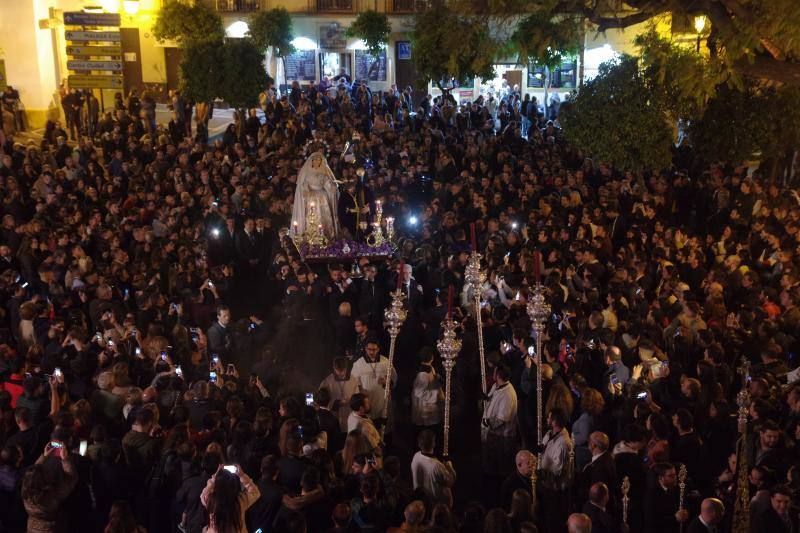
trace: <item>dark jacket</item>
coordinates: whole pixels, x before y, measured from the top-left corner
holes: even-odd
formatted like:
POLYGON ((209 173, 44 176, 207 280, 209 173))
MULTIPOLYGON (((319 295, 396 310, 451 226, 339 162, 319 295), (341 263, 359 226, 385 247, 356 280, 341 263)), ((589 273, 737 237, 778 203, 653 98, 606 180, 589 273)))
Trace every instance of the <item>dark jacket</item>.
POLYGON ((185 480, 176 494, 175 499, 181 511, 186 514, 186 519, 184 523, 186 533, 202 533, 203 529, 208 523, 208 515, 200 500, 200 496, 210 477, 209 475, 204 472, 198 475, 185 480))
POLYGON ((590 518, 592 523, 592 533, 617 533, 620 529, 619 525, 613 516, 605 510, 601 509, 590 502, 586 502, 581 511, 590 518))
POLYGON ((230 354, 233 344, 230 328, 223 327, 217 320, 215 323, 207 330, 208 349, 209 353, 221 355, 224 363, 230 354))
POLYGON ((158 461, 160 445, 156 439, 145 433, 132 430, 125 435, 122 441, 123 452, 127 463, 136 481, 142 483, 150 473, 154 464, 158 461))
POLYGON ((789 513, 789 525, 787 525, 776 511, 771 506, 754 518, 754 524, 752 531, 757 532, 780 533, 798 533, 798 523, 796 515, 789 513))
POLYGON ((677 488, 668 490, 664 490, 657 482, 653 486, 648 489, 645 495, 643 508, 644 514, 644 529, 645 533, 675 533, 679 531, 679 525, 675 517, 679 507, 679 492, 677 488))

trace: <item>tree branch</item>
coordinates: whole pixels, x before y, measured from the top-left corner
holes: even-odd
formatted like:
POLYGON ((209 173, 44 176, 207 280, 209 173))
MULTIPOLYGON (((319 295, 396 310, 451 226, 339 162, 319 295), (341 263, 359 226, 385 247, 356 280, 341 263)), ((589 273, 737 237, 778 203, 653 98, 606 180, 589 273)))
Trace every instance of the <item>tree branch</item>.
POLYGON ((599 17, 593 13, 587 17, 589 21, 598 26, 598 31, 603 32, 609 29, 620 29, 639 24, 648 20, 659 13, 647 11, 643 11, 622 17, 599 17))
MULTIPOLYGON (((744 6, 737 0, 718 0, 725 8, 732 15, 743 25, 749 26, 757 30, 758 28, 758 22, 755 16, 744 6)), ((769 39, 765 37, 760 37, 760 41, 763 47, 771 54, 774 59, 782 61, 786 59, 785 53, 769 39)))
POLYGON ((796 87, 800 87, 800 63, 789 62, 778 60, 769 56, 764 55, 755 57, 752 61, 743 58, 735 63, 736 69, 748 76, 779 82, 788 85, 796 87))

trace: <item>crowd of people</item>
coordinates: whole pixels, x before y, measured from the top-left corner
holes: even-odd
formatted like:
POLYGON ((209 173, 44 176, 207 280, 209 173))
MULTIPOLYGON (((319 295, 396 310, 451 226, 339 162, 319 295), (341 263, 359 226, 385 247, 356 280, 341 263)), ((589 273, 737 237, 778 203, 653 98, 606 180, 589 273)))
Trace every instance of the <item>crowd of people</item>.
POLYGON ((455 102, 449 95, 417 99, 410 89, 371 92, 367 85, 341 77, 336 83, 264 92, 261 106, 206 143, 203 120, 192 129, 181 94, 172 95, 174 124, 160 125, 130 97, 94 126, 67 118, 74 142, 56 121, 40 146, 0 137, 0 531, 62 532, 487 532, 723 532, 746 519, 751 531, 797 532, 800 491, 800 387, 796 387, 800 288, 798 265, 800 199, 790 180, 725 166, 621 172, 574 149, 532 98, 511 90, 498 101, 455 102), (328 148, 329 165, 344 182, 355 175, 354 166, 340 155, 352 140, 357 161, 368 163, 364 184, 396 222, 395 256, 317 263, 303 260, 289 235, 295 182, 310 140, 328 148), (456 319, 463 346, 453 371, 448 456, 443 455, 445 386, 437 341, 446 315, 456 319), (479 336, 472 294, 463 277, 472 245, 471 226, 485 275, 479 336), (526 306, 539 276, 551 308, 538 354, 526 306), (407 312, 390 365, 384 312, 394 290, 401 290, 407 312), (486 381, 482 383, 479 338, 486 348, 486 381), (734 513, 746 490, 749 513, 734 513), (740 429, 738 398, 748 398, 740 429), (540 411, 543 439, 536 438, 540 411))

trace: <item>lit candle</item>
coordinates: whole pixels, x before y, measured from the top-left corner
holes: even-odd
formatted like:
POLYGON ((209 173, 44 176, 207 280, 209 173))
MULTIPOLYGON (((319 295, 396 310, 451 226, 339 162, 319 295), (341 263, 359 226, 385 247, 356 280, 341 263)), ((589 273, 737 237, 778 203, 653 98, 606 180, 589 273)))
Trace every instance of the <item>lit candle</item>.
POLYGON ((379 215, 383 214, 382 213, 382 204, 380 200, 376 201, 376 213, 379 215))
POLYGON ((447 318, 449 319, 451 316, 453 300, 453 286, 452 284, 448 286, 448 290, 447 311, 447 318))
POLYGON ((396 285, 397 290, 400 290, 402 285, 402 281, 404 270, 404 262, 401 260, 398 267, 397 286, 396 285))
POLYGON ((534 277, 537 284, 540 283, 541 278, 540 267, 541 256, 540 251, 536 250, 533 257, 534 265, 534 277))
POLYGON ((299 230, 298 222, 294 220, 293 225, 293 234, 296 235, 298 234, 299 230))
POLYGON ((471 241, 472 251, 475 252, 477 251, 476 230, 474 221, 470 224, 470 229, 471 241))

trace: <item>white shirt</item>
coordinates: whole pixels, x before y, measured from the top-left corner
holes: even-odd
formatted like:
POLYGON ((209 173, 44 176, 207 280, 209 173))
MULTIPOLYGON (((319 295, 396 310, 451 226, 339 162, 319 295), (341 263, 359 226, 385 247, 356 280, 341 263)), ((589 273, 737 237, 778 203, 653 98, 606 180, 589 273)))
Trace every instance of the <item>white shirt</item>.
MULTIPOLYGON (((386 378, 389 363, 387 357, 381 356, 377 362, 368 362, 365 357, 358 359, 353 365, 351 373, 352 378, 357 379, 359 383, 360 390, 368 396, 370 400, 372 408, 370 414, 371 418, 378 418, 382 416, 384 405, 384 388, 379 382, 380 378, 386 378)), ((392 388, 396 384, 397 376, 395 370, 392 368, 391 377, 392 388)))
POLYGON ((412 424, 419 426, 430 426, 439 424, 442 420, 441 404, 440 399, 442 392, 442 387, 441 382, 433 372, 419 372, 416 376, 412 389, 412 424))
POLYGON ((380 443, 380 435, 369 417, 361 417, 355 412, 350 412, 347 423, 347 432, 358 431, 365 439, 371 448, 373 449, 378 447, 380 443))
POLYGON ((335 374, 331 373, 321 383, 319 388, 325 388, 329 390, 332 402, 339 401, 340 403, 338 410, 332 410, 339 420, 341 431, 346 433, 348 422, 348 417, 351 412, 349 402, 352 395, 359 392, 359 381, 351 375, 348 380, 337 380, 335 374))
POLYGON ((450 504, 452 496, 450 490, 455 481, 456 475, 452 467, 448 464, 444 464, 436 458, 428 456, 419 451, 414 456, 412 460, 411 467, 413 486, 414 490, 421 489, 430 497, 433 503, 443 503, 450 504))
POLYGON ((507 383, 498 388, 497 384, 492 385, 488 395, 489 399, 484 411, 483 419, 488 421, 489 431, 494 434, 500 436, 511 437, 516 435, 517 396, 513 386, 507 383))
POLYGON ((562 429, 560 432, 554 435, 551 430, 546 433, 542 441, 544 448, 539 465, 539 470, 548 473, 548 480, 555 484, 557 488, 565 488, 571 482, 572 472, 568 469, 570 465, 570 452, 573 446, 572 441, 566 429, 562 429))

